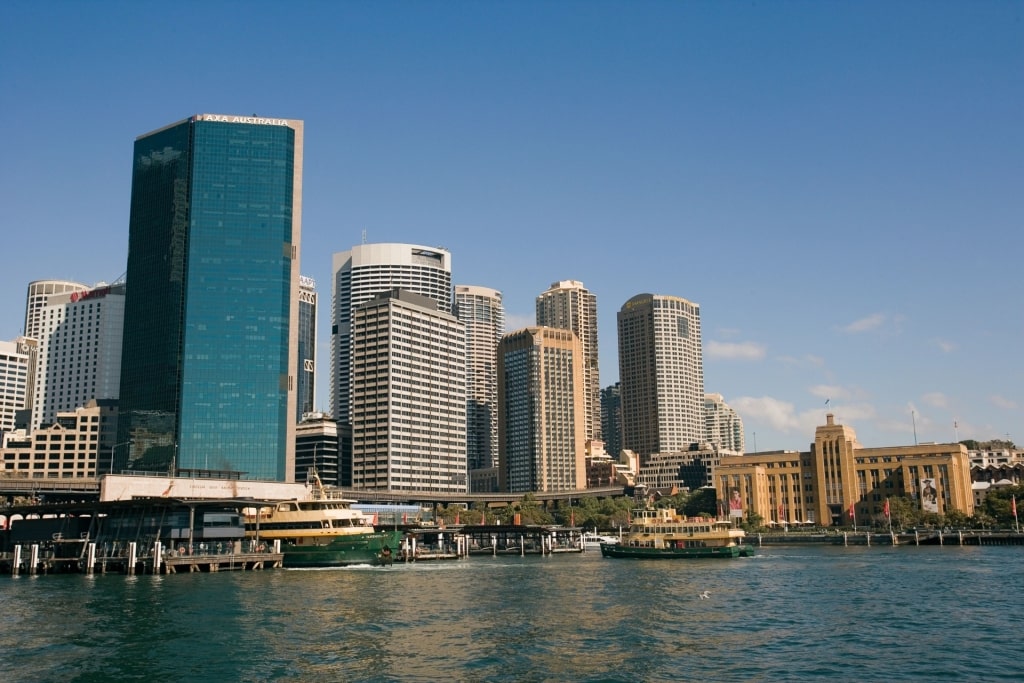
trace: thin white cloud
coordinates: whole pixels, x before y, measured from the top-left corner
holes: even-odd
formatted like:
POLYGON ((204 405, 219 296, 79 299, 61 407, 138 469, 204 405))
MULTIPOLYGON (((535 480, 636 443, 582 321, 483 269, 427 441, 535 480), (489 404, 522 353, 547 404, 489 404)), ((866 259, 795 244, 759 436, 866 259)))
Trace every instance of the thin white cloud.
POLYGON ((944 340, 939 339, 934 342, 939 349, 945 353, 950 353, 956 350, 957 347, 955 343, 944 340))
POLYGON ((886 320, 886 316, 881 313, 876 313, 850 323, 841 329, 845 332, 854 334, 868 332, 877 329, 883 325, 886 320))
POLYGON ((999 395, 992 395, 989 399, 993 405, 999 408, 1007 410, 1015 410, 1018 408, 1018 404, 1012 400, 999 395))
MULTIPOLYGON (((729 402, 744 421, 751 426, 760 424, 785 434, 793 434, 809 443, 813 440, 816 428, 825 424, 825 410, 823 406, 801 411, 797 411, 793 403, 768 396, 761 397, 741 397, 729 402)), ((844 404, 834 411, 837 423, 865 421, 872 420, 876 414, 875 409, 869 404, 859 403, 857 404, 844 404)), ((754 444, 748 443, 748 448, 752 448, 754 444)))
POLYGON ((792 403, 766 396, 764 397, 740 397, 730 402, 731 407, 735 409, 742 419, 764 423, 770 427, 784 433, 794 432, 801 428, 801 424, 796 414, 795 408, 792 403))
POLYGON ((705 348, 705 357, 712 359, 743 360, 762 360, 766 354, 765 348, 760 344, 753 342, 743 342, 737 343, 729 342, 709 341, 705 348))
POLYGON ((510 332, 536 325, 536 319, 535 315, 517 314, 511 314, 507 313, 505 321, 505 332, 510 332))
POLYGON ((947 396, 940 392, 930 392, 922 395, 922 400, 925 404, 935 408, 949 408, 949 401, 947 396))
POLYGON ((816 385, 809 388, 809 393, 814 396, 833 402, 839 399, 847 398, 851 395, 847 390, 842 387, 835 385, 816 385))
POLYGON ((787 366, 800 367, 808 366, 817 367, 824 367, 824 359, 818 356, 809 354, 802 357, 786 356, 778 356, 777 360, 787 366))

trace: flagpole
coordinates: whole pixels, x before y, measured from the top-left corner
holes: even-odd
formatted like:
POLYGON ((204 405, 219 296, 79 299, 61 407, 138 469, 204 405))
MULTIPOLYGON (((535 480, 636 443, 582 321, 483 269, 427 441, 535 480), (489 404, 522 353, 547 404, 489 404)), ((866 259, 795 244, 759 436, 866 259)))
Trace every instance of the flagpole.
POLYGON ((891 535, 892 533, 892 527, 891 512, 888 498, 886 498, 885 505, 885 510, 886 516, 888 520, 888 526, 891 535))
POLYGON ((1012 498, 1012 510, 1014 515, 1015 521, 1015 531, 1019 534, 1020 530, 1015 496, 1015 494, 1012 498))

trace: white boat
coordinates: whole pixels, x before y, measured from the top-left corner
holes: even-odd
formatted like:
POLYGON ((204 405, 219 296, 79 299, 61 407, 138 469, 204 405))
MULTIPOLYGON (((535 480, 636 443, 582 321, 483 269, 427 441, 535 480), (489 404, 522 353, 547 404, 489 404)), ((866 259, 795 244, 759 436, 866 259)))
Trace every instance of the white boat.
POLYGON ((618 538, 611 536, 601 535, 594 531, 586 531, 582 533, 582 540, 583 548, 587 550, 599 550, 602 543, 607 544, 618 544, 618 538))

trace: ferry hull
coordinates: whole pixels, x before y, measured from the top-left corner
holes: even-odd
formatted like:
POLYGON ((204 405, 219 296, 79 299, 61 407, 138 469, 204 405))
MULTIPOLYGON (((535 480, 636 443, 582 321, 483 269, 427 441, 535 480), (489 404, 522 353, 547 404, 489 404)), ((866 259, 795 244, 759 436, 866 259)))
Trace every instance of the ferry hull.
POLYGON ((397 555, 403 537, 400 531, 362 534, 341 538, 334 538, 330 542, 320 545, 303 544, 299 545, 289 542, 282 542, 283 566, 287 568, 309 568, 332 567, 352 565, 389 565, 397 555), (386 547, 390 550, 390 555, 384 551, 386 547))
POLYGON ((602 557, 644 559, 678 559, 727 558, 748 557, 755 555, 753 545, 739 545, 720 547, 681 548, 664 548, 634 547, 618 544, 601 544, 602 557))

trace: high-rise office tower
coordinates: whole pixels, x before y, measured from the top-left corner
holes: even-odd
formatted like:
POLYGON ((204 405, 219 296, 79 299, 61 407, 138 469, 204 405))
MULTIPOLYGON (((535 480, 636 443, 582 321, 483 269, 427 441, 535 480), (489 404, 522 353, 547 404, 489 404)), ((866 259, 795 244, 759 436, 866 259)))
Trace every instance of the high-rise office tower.
POLYGON ((705 440, 720 449, 740 453, 745 452, 745 440, 743 424, 742 420, 735 410, 728 405, 721 394, 712 393, 705 395, 705 440))
POLYGON ((581 345, 583 358, 585 412, 584 421, 586 440, 602 440, 602 430, 600 408, 600 389, 598 353, 597 297, 584 287, 582 282, 570 280, 556 282, 536 299, 536 325, 572 330, 578 336, 581 345))
POLYGON ((229 471, 248 479, 291 481, 294 477, 297 347, 303 136, 303 124, 299 120, 200 114, 142 136, 135 141, 130 218, 125 332, 124 336, 119 427, 116 469, 127 459, 135 469, 166 471, 170 468, 229 471))
POLYGON ((55 280, 40 280, 29 283, 26 302, 26 313, 24 331, 24 336, 39 339, 44 328, 44 316, 43 309, 47 307, 50 297, 54 295, 69 294, 73 292, 84 292, 91 288, 87 285, 71 281, 55 280))
POLYGON ((496 467, 498 460, 498 404, 497 381, 497 347, 504 332, 505 316, 501 292, 486 287, 457 285, 455 289, 455 316, 466 326, 467 386, 467 457, 470 470, 496 467))
POLYGON ((35 358, 35 348, 36 340, 22 337, 10 342, 0 340, 0 435, 13 431, 16 426, 18 413, 26 408, 31 384, 32 362, 35 358))
POLYGON ((586 483, 583 362, 580 342, 572 330, 543 327, 529 327, 504 335, 498 349, 499 431, 500 450, 499 487, 505 492, 567 491, 585 488, 586 483))
POLYGON ((352 481, 355 488, 397 491, 426 491, 442 493, 466 493, 468 489, 466 459, 465 326, 449 313, 440 311, 434 299, 399 289, 381 293, 355 309, 352 319, 351 349, 352 481))
POLYGON ((295 480, 300 483, 309 480, 311 472, 315 472, 323 485, 340 486, 338 469, 339 459, 339 447, 337 424, 330 416, 319 412, 308 412, 297 426, 296 431, 295 480))
POLYGON ((676 296, 639 294, 627 301, 617 314, 623 448, 633 450, 643 459, 652 454, 685 450, 704 439, 704 389, 700 313, 699 305, 676 296))
POLYGON ((38 350, 31 424, 33 430, 52 424, 60 412, 71 412, 93 400, 114 400, 119 398, 126 288, 124 282, 111 285, 99 284, 92 288, 48 294, 43 301, 36 301, 30 314, 33 318, 33 333, 37 335, 38 350))
POLYGON ((317 327, 318 299, 315 280, 301 275, 298 305, 298 366, 296 371, 297 383, 296 422, 302 422, 304 414, 313 412, 315 408, 316 352, 316 333, 317 327))
POLYGON ((331 412, 339 424, 351 422, 350 408, 351 323, 354 309, 382 292, 397 288, 427 296, 435 301, 440 311, 448 314, 452 311, 451 255, 444 249, 399 243, 358 244, 345 252, 335 253, 333 257, 332 309, 331 412))
POLYGON ((622 449, 622 442, 621 425, 622 421, 620 387, 620 382, 615 383, 601 390, 601 408, 602 432, 605 443, 605 449, 613 458, 617 458, 622 449))

